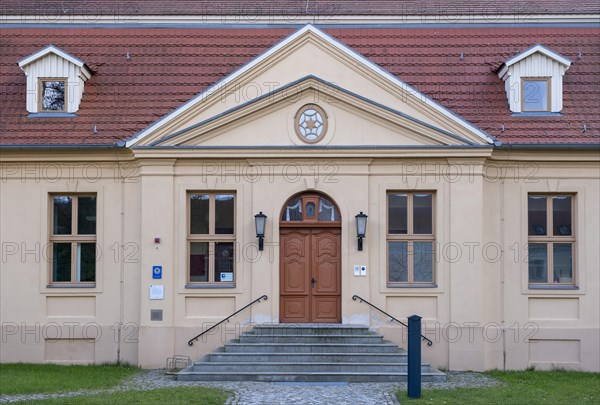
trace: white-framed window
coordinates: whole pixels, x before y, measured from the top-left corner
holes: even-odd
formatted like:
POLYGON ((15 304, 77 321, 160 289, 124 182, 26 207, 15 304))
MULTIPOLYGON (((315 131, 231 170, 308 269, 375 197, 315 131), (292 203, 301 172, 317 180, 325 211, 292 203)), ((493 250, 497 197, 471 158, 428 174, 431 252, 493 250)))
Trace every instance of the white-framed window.
POLYGON ((510 110, 517 115, 557 115, 563 110, 563 77, 572 63, 569 59, 540 44, 536 44, 530 48, 506 60, 498 71, 498 76, 504 81, 506 94, 510 110))
POLYGON ((522 78, 522 108, 524 112, 545 112, 549 111, 551 95, 551 82, 550 78, 522 78))
POLYGON ((39 112, 66 112, 67 94, 67 79, 53 78, 39 78, 39 112))
POLYGON ((84 92, 84 84, 91 77, 92 72, 84 62, 76 57, 67 53, 53 45, 49 45, 22 59, 18 64, 27 77, 26 104, 26 110, 34 116, 38 114, 45 116, 56 113, 57 116, 72 115, 78 111, 84 92))

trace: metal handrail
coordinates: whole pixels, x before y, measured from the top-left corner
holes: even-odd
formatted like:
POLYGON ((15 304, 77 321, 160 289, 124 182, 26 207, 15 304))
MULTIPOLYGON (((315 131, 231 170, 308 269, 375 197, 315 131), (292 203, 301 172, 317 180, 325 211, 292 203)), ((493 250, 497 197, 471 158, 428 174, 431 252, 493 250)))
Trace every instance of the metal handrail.
POLYGON ((240 312, 249 307, 255 303, 259 302, 264 299, 265 300, 269 299, 267 295, 262 295, 262 296, 256 299, 242 308, 235 312, 219 322, 188 341, 188 346, 193 346, 194 342, 198 340, 201 336, 214 329, 224 322, 229 322, 229 319, 233 317, 239 313, 240 312))
MULTIPOLYGON (((392 320, 397 322, 408 328, 408 325, 399 320, 368 301, 361 297, 357 295, 353 295, 352 300, 356 301, 358 299, 361 303, 363 302, 367 304, 373 308, 384 314, 392 320)), ((426 341, 428 346, 432 346, 433 342, 429 339, 423 335, 421 335, 422 339, 426 341)))

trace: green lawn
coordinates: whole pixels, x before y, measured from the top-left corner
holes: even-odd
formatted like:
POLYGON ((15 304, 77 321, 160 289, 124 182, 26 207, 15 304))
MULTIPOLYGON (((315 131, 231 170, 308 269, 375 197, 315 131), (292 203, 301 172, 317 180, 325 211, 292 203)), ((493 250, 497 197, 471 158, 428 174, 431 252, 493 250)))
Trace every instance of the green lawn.
POLYGON ((398 398, 403 405, 438 404, 467 404, 474 405, 481 404, 489 405, 494 404, 511 405, 536 404, 567 405, 600 404, 600 373, 592 373, 557 371, 520 371, 510 372, 492 371, 487 374, 505 383, 501 386, 488 388, 462 388, 442 390, 438 389, 423 389, 421 398, 417 400, 408 399, 404 390, 397 392, 398 398))
POLYGON ((191 404, 212 405, 222 405, 228 397, 229 393, 219 390, 210 388, 198 387, 180 387, 176 388, 166 388, 147 391, 130 391, 111 393, 69 398, 57 398, 38 401, 31 401, 19 402, 19 404, 33 404, 80 405, 78 404, 92 405, 149 404, 154 404, 185 405, 191 404))
POLYGON ((0 364, 0 395, 38 393, 63 392, 84 389, 108 388, 117 385, 126 378, 138 372, 139 369, 131 366, 117 365, 68 365, 34 364, 17 363, 19 364, 0 364))

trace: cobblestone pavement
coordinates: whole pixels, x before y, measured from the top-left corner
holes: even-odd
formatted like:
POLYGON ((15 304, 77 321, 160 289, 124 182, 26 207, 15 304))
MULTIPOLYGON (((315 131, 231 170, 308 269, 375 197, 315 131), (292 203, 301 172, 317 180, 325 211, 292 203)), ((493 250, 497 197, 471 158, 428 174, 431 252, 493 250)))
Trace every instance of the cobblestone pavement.
MULTIPOLYGON (((0 403, 8 403, 26 400, 73 397, 98 393, 133 390, 150 390, 160 388, 190 386, 201 386, 219 388, 232 392, 228 403, 232 405, 286 405, 290 404, 307 405, 325 404, 346 405, 367 405, 398 404, 394 394, 397 389, 406 389, 406 383, 279 383, 257 382, 185 382, 175 380, 173 376, 165 375, 163 370, 151 370, 141 372, 114 388, 98 390, 85 390, 56 394, 42 394, 10 395, 0 396, 0 403)), ((447 372, 448 377, 446 382, 430 383, 423 383, 423 388, 433 388, 448 389, 460 387, 486 387, 500 385, 499 381, 483 374, 468 372, 447 372)))

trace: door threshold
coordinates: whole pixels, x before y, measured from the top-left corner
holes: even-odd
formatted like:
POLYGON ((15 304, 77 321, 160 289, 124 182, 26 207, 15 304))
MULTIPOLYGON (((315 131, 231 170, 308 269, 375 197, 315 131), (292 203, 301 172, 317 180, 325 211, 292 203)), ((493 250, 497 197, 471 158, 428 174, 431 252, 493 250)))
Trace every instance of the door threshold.
MULTIPOLYGON (((291 323, 281 322, 279 323, 271 323, 270 325, 275 326, 296 327, 339 327, 343 328, 348 327, 348 328, 357 327, 368 327, 368 325, 356 324, 329 323, 291 323)), ((261 324, 264 325, 268 325, 270 324, 261 324)))

